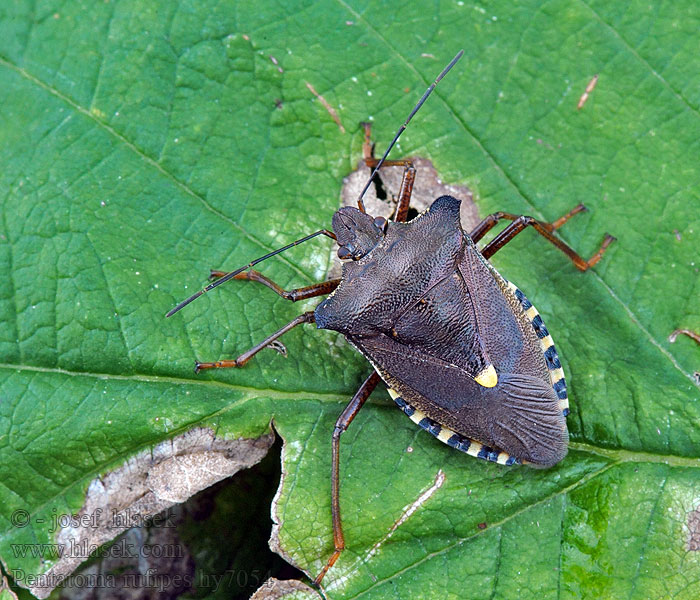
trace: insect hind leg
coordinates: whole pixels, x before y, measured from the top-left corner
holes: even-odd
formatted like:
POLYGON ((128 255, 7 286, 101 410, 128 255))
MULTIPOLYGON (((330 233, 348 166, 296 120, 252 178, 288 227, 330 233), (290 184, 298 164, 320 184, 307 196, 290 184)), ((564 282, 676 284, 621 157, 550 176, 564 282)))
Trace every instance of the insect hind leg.
POLYGON ((473 241, 478 241, 502 219, 513 221, 481 250, 482 255, 488 259, 515 237, 519 233, 530 226, 551 243, 565 253, 579 270, 584 271, 593 266, 601 259, 606 249, 616 238, 607 233, 598 251, 588 260, 584 259, 569 246, 554 234, 555 230, 559 228, 573 216, 587 209, 583 204, 579 204, 563 216, 551 223, 540 221, 530 216, 518 215, 502 212, 493 213, 484 219, 470 234, 473 241))
POLYGON ((314 585, 318 586, 325 575, 336 561, 345 548, 345 544, 341 520, 339 495, 340 491, 340 458, 340 440, 342 433, 346 430, 374 389, 381 380, 377 373, 373 372, 362 384, 337 420, 332 437, 331 499, 334 546, 334 551, 321 571, 314 581, 314 585))

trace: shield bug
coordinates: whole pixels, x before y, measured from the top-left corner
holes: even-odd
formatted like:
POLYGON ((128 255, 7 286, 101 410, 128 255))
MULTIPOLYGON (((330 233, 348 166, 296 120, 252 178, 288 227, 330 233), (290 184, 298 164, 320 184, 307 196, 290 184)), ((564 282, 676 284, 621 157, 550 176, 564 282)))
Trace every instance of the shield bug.
POLYGON ((354 207, 342 207, 332 216, 332 230, 321 229, 228 273, 212 271, 218 279, 176 306, 166 316, 171 316, 198 297, 231 279, 258 281, 290 301, 329 295, 313 311, 305 312, 236 359, 196 364, 195 370, 243 366, 260 350, 275 344, 283 334, 301 323, 315 323, 317 327, 338 331, 369 360, 373 369, 339 417, 332 434, 331 496, 334 551, 314 582, 318 584, 345 548, 339 501, 339 439, 381 379, 397 404, 418 425, 452 447, 476 457, 507 465, 524 463, 545 468, 558 463, 567 453, 568 435, 566 424, 568 401, 563 370, 550 335, 540 315, 521 291, 496 271, 488 260, 519 233, 531 226, 583 271, 596 264, 614 238, 607 233, 597 253, 587 261, 554 234, 572 216, 586 209, 580 204, 552 223, 505 212, 490 214, 470 232, 463 231, 459 217, 460 199, 441 195, 426 211, 407 223, 415 170, 411 160, 387 160, 391 148, 438 83, 463 55, 460 51, 431 84, 397 132, 381 159, 365 156, 365 163, 373 170, 354 207), (338 243, 337 256, 343 260, 342 277, 287 291, 251 267, 266 259, 320 235, 329 236, 338 243), (380 168, 400 167, 404 171, 396 209, 391 220, 366 214, 363 197, 380 168), (510 223, 480 250, 476 245, 500 220, 510 223))

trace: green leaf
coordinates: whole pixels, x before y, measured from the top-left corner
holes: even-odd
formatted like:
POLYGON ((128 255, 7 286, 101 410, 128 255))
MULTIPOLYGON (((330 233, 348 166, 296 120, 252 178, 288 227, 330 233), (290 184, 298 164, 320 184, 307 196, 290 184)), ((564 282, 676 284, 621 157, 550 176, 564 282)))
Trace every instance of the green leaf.
POLYGON ((17 596, 10 588, 8 584, 7 579, 3 576, 0 580, 0 600, 17 600, 17 596))
MULTIPOLYGON (((361 155, 361 120, 373 119, 373 137, 383 149, 427 85, 460 47, 466 54, 418 114, 392 156, 429 156, 445 181, 469 185, 481 215, 500 210, 552 220, 583 200, 590 210, 564 227, 562 237, 585 256, 594 253, 606 230, 619 238, 596 268, 583 274, 532 231, 518 237, 493 259, 497 268, 526 292, 552 332, 567 375, 572 406, 570 455, 554 469, 502 468, 458 454, 415 427, 382 392, 376 392, 343 438, 341 502, 347 549, 325 579, 327 597, 524 597, 696 598, 700 593, 700 557, 697 551, 700 457, 699 348, 686 336, 671 344, 667 335, 680 326, 700 331, 697 154, 700 96, 700 62, 696 45, 700 8, 689 0, 671 4, 583 2, 467 3, 283 3, 124 0, 86 5, 51 1, 5 3, 0 9, 0 120, 0 188, 3 201, 0 246, 0 556, 4 568, 21 586, 46 589, 28 579, 50 572, 57 560, 16 552, 57 542, 51 518, 81 510, 89 485, 131 464, 147 471, 145 456, 194 428, 214 431, 221 443, 260 438, 273 426, 285 440, 282 487, 274 505, 280 552, 314 577, 332 552, 329 487, 330 437, 335 419, 371 367, 334 333, 299 327, 284 336, 288 358, 267 349, 242 369, 194 376, 193 360, 235 356, 314 304, 291 305, 255 283, 231 282, 166 320, 164 313, 203 284, 210 268, 232 269, 330 223, 343 181, 361 155), (309 83, 336 110, 345 134, 305 84, 309 83), (576 105, 594 74, 600 78, 581 110, 576 105)), ((317 238, 260 265, 265 274, 287 289, 322 280, 329 267, 331 240, 317 238)))

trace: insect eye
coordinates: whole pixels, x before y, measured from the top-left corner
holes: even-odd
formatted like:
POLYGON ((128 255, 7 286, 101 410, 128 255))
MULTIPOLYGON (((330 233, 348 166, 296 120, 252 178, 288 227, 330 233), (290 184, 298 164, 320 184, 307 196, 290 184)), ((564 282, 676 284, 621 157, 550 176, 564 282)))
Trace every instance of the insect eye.
POLYGON ((374 218, 374 222, 375 226, 383 232, 385 232, 387 225, 387 219, 381 216, 378 216, 374 218))
POLYGON ((338 248, 337 254, 339 258, 344 260, 352 258, 352 253, 347 247, 343 246, 342 246, 338 248))

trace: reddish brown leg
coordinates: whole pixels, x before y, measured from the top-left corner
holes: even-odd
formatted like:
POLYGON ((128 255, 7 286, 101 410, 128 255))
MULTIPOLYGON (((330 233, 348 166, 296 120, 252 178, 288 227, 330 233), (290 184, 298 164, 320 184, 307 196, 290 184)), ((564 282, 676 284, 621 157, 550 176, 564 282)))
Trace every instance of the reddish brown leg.
POLYGON ((300 324, 305 323, 315 323, 315 316, 313 310, 300 315, 263 341, 233 360, 221 360, 213 362, 202 363, 195 360, 195 374, 203 369, 220 368, 241 367, 247 363, 253 356, 266 347, 270 346, 283 334, 300 324))
POLYGON ((677 336, 681 334, 685 335, 693 339, 696 343, 700 344, 700 335, 694 331, 687 329, 675 329, 669 337, 669 341, 672 343, 675 343, 677 336))
POLYGON ((332 460, 331 483, 332 519, 334 543, 334 552, 324 567, 314 581, 318 586, 323 578, 336 561, 344 549, 345 545, 340 513, 339 494, 339 461, 340 437, 355 417, 379 382, 381 377, 374 371, 363 383, 339 417, 336 422, 332 437, 332 460))
MULTIPOLYGON (((328 280, 304 287, 290 290, 284 290, 277 284, 267 277, 255 270, 250 270, 239 273, 233 277, 233 279, 255 281, 260 283, 271 289, 283 298, 295 302, 331 293, 340 283, 340 278, 328 280)), ((226 275, 227 271, 211 270, 210 277, 213 279, 226 275)))
POLYGON ((590 259, 586 260, 552 233, 576 214, 586 210, 584 204, 580 204, 552 223, 539 221, 529 216, 523 216, 501 212, 494 213, 488 216, 471 231, 470 236, 474 242, 479 240, 502 219, 513 221, 481 250, 482 255, 488 259, 528 226, 532 226, 536 231, 568 256, 579 270, 584 271, 593 266, 601 259, 606 248, 617 239, 607 233, 599 249, 590 259))
MULTIPOLYGON (((521 216, 500 211, 487 216, 474 228, 470 234, 473 241, 477 242, 502 219, 514 221, 521 216)), ((588 209, 583 204, 579 204, 563 216, 552 223, 539 222, 541 225, 550 231, 557 229, 569 220, 573 216, 588 209)))
MULTIPOLYGON (((404 167, 403 176, 396 209, 393 220, 397 222, 405 222, 408 215, 410 201, 416 174, 416 170, 410 158, 403 160, 388 160, 383 162, 381 168, 396 166, 404 167)), ((362 123, 365 131, 365 140, 363 144, 363 152, 365 164, 371 169, 375 168, 379 161, 373 157, 374 146, 370 141, 370 135, 371 125, 368 123, 362 123)))
POLYGON ((367 122, 363 122, 359 124, 364 128, 363 152, 363 157, 366 162, 369 158, 370 159, 374 160, 374 154, 375 144, 371 140, 371 123, 367 122))

